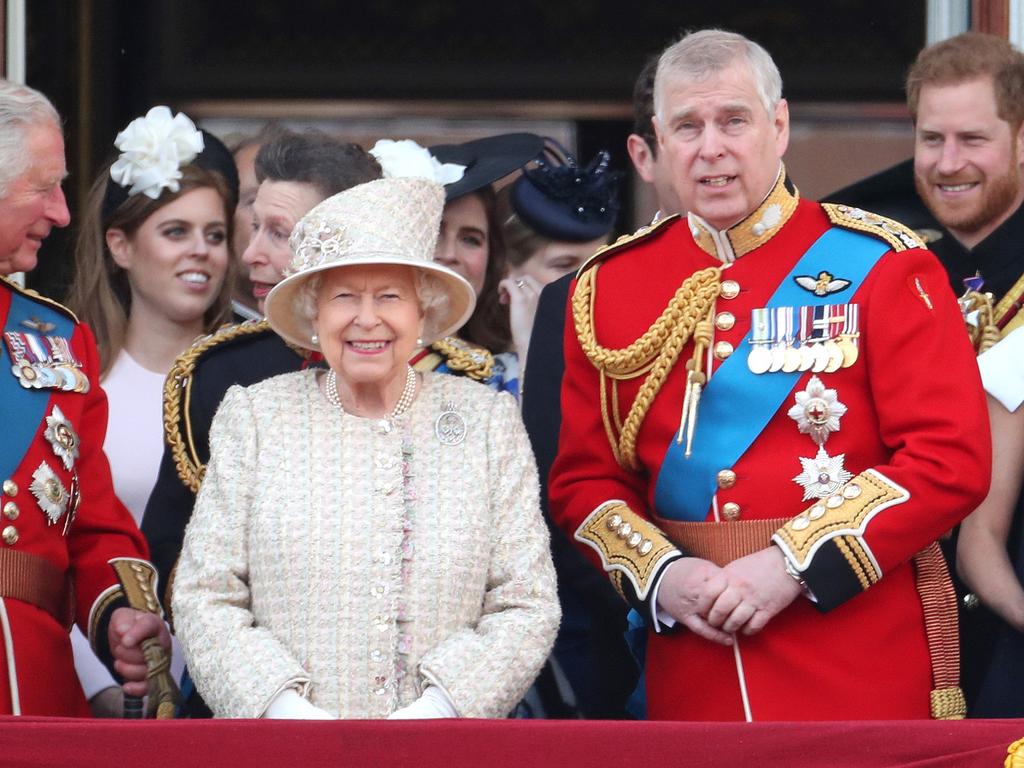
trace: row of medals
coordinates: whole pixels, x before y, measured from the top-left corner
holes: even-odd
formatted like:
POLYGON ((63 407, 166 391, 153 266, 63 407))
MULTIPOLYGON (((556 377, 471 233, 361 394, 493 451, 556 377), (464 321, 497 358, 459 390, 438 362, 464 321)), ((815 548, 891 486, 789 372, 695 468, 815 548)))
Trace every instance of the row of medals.
POLYGON ((37 335, 29 333, 7 331, 3 334, 12 362, 11 370, 23 388, 46 389, 57 389, 82 393, 88 392, 90 388, 89 380, 71 351, 70 343, 62 337, 37 335))
POLYGON ((755 343, 748 355, 747 364, 751 372, 758 374, 783 371, 788 373, 812 371, 817 373, 824 372, 830 373, 851 366, 856 362, 859 353, 856 337, 840 337, 835 340, 828 339, 822 343, 812 343, 804 342, 797 346, 791 341, 774 342, 769 346, 763 343, 755 343))
MULTIPOLYGON (((825 372, 829 373, 852 366, 859 357, 859 333, 855 330, 831 336, 808 338, 802 333, 799 341, 791 336, 784 338, 752 338, 749 342, 752 346, 747 358, 747 366, 752 373, 759 374, 782 371, 787 373, 812 371, 816 373, 825 372)), ((755 310, 751 327, 756 327, 759 313, 765 313, 770 310, 755 310)), ((793 308, 786 307, 775 310, 784 313, 792 313, 793 308)), ((846 305, 848 311, 853 305, 846 305)), ((836 319, 846 319, 837 315, 836 319)))

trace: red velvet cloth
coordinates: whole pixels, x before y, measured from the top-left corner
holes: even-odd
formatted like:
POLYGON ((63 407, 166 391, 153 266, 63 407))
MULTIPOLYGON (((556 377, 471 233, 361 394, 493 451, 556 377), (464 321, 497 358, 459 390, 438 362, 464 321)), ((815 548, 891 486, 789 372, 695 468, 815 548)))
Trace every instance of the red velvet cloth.
POLYGON ((282 766, 347 768, 383 765, 413 768, 468 766, 491 768, 523 768, 535 766, 684 766, 688 768, 834 766, 865 768, 925 767, 996 768, 1003 765, 1009 744, 1024 736, 1024 720, 773 723, 768 724, 566 721, 266 721, 226 720, 155 722, 2 717, 0 721, 0 765, 10 768, 59 764, 82 768, 191 766, 282 766))

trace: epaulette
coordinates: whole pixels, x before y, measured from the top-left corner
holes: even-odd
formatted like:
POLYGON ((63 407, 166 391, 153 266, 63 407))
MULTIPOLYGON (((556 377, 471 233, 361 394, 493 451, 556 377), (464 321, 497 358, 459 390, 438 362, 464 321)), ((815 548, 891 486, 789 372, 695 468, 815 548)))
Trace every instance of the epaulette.
POLYGON ((163 411, 165 439, 170 450, 180 479, 193 493, 197 493, 206 469, 197 452, 193 437, 190 413, 191 390, 194 372, 201 359, 215 349, 244 338, 273 332, 266 320, 255 320, 222 326, 212 333, 197 338, 187 350, 177 357, 165 381, 163 395, 163 411))
POLYGON ((668 216, 663 216, 652 222, 641 227, 631 234, 621 236, 613 242, 601 247, 581 265, 576 274, 577 277, 595 264, 608 258, 623 249, 661 232, 666 224, 680 218, 679 213, 668 216))
POLYGON ((0 274, 0 279, 16 292, 36 302, 46 305, 68 317, 77 324, 80 322, 76 315, 71 309, 56 301, 40 294, 35 290, 23 287, 11 280, 6 276, 0 274))
POLYGON ((449 369, 460 374, 477 381, 485 381, 491 378, 493 371, 493 356, 491 352, 484 348, 473 345, 457 337, 449 336, 432 343, 430 348, 443 356, 449 369))
POLYGON ((921 237, 911 229, 895 220, 866 211, 862 209, 841 204, 821 203, 822 207, 832 224, 839 227, 872 235, 885 241, 896 252, 914 248, 925 248, 924 242, 921 237))

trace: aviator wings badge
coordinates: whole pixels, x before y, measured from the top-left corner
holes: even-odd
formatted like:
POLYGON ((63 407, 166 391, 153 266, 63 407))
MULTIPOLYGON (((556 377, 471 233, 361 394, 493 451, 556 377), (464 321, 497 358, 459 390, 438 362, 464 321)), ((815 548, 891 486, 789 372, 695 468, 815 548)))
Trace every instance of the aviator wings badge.
POLYGON ((840 292, 846 288, 851 284, 849 280, 835 277, 827 271, 823 271, 815 278, 807 275, 797 276, 794 277, 795 282, 801 287, 817 296, 824 296, 840 292))

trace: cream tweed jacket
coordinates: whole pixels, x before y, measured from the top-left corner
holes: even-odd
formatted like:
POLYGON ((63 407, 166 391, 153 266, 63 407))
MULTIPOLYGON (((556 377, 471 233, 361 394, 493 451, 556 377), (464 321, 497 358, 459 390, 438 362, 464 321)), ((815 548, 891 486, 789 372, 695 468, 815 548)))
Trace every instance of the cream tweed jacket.
POLYGON ((217 717, 260 717, 276 693, 293 687, 319 707, 343 718, 382 718, 414 700, 428 683, 441 687, 462 717, 502 717, 509 712, 531 684, 552 647, 560 615, 546 528, 539 510, 535 462, 514 400, 467 379, 427 373, 413 406, 388 429, 386 421, 352 416, 330 405, 319 390, 316 371, 303 371, 228 390, 211 427, 211 459, 186 536, 174 583, 172 603, 175 628, 196 686, 217 717), (441 438, 438 423, 465 424, 462 442, 441 438))

